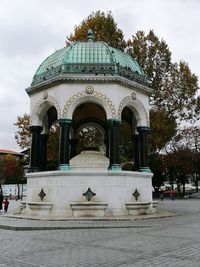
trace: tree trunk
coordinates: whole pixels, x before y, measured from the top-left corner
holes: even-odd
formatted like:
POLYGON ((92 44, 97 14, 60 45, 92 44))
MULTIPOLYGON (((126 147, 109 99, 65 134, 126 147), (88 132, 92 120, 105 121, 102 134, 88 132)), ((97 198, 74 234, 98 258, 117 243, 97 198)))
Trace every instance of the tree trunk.
POLYGON ((196 172, 195 177, 196 179, 195 180, 196 192, 200 191, 198 189, 198 184, 199 176, 196 172))
POLYGON ((17 199, 20 199, 20 187, 18 183, 17 186, 18 188, 17 199))
POLYGON ((183 195, 185 195, 185 183, 181 184, 183 185, 183 195))

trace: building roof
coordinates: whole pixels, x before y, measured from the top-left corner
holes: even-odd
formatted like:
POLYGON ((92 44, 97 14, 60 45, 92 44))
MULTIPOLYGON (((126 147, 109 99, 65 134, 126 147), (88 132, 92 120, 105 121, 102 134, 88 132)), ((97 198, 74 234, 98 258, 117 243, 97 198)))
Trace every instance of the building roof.
POLYGON ((14 155, 23 156, 24 154, 13 150, 1 149, 0 150, 0 154, 10 154, 14 155))
POLYGON ((130 55, 108 45, 104 42, 99 41, 95 42, 93 41, 94 37, 90 29, 88 32, 88 42, 76 42, 55 52, 44 60, 37 70, 33 78, 32 85, 38 84, 55 77, 64 74, 79 74, 86 75, 84 74, 97 75, 113 75, 122 76, 128 79, 136 81, 140 83, 147 83, 147 80, 142 69, 139 65, 130 55))

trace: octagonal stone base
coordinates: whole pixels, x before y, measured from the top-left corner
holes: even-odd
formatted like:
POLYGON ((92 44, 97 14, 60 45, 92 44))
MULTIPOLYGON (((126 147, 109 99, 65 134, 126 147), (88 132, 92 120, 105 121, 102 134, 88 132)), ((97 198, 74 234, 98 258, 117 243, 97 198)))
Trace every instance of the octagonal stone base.
MULTIPOLYGON (((139 201, 144 202, 152 202, 152 184, 151 180, 152 174, 150 173, 119 171, 111 171, 107 170, 103 171, 96 170, 88 171, 82 171, 72 170, 70 171, 55 171, 31 173, 27 173, 27 201, 31 210, 32 214, 41 214, 39 215, 49 214, 52 219, 57 217, 68 218, 74 216, 78 216, 82 217, 84 213, 81 208, 72 208, 71 203, 84 203, 86 200, 83 194, 90 188, 96 195, 91 199, 94 202, 107 204, 107 208, 104 211, 104 215, 109 217, 128 216, 128 210, 125 203, 132 202, 132 194, 135 190, 137 188, 140 193, 139 201), (42 188, 46 195, 43 202, 40 202, 39 194, 42 188), (50 202, 50 205, 44 208, 46 202, 50 202)), ((93 213, 91 210, 89 216, 99 217, 99 214, 103 215, 103 209, 98 211, 93 206, 93 213)))

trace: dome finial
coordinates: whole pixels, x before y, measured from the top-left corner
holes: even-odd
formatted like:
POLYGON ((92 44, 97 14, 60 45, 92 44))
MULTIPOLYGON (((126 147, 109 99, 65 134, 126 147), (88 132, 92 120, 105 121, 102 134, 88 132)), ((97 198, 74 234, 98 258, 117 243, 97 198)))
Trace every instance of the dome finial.
POLYGON ((93 43, 94 39, 94 35, 92 29, 88 29, 87 38, 88 42, 92 41, 93 43))

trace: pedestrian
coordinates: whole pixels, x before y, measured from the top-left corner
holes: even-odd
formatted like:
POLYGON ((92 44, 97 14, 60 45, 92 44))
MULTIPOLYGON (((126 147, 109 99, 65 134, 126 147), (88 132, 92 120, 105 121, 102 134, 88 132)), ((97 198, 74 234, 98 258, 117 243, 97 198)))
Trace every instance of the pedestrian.
POLYGON ((6 213, 8 209, 9 203, 8 199, 6 198, 4 202, 3 201, 4 205, 4 212, 6 213))
POLYGON ((164 195, 162 191, 160 194, 160 200, 163 201, 164 197, 164 195))
POLYGON ((174 193, 172 193, 170 194, 171 200, 175 201, 173 200, 175 200, 175 196, 174 193))
POLYGON ((3 196, 3 191, 1 187, 0 188, 0 214, 2 210, 3 196))

